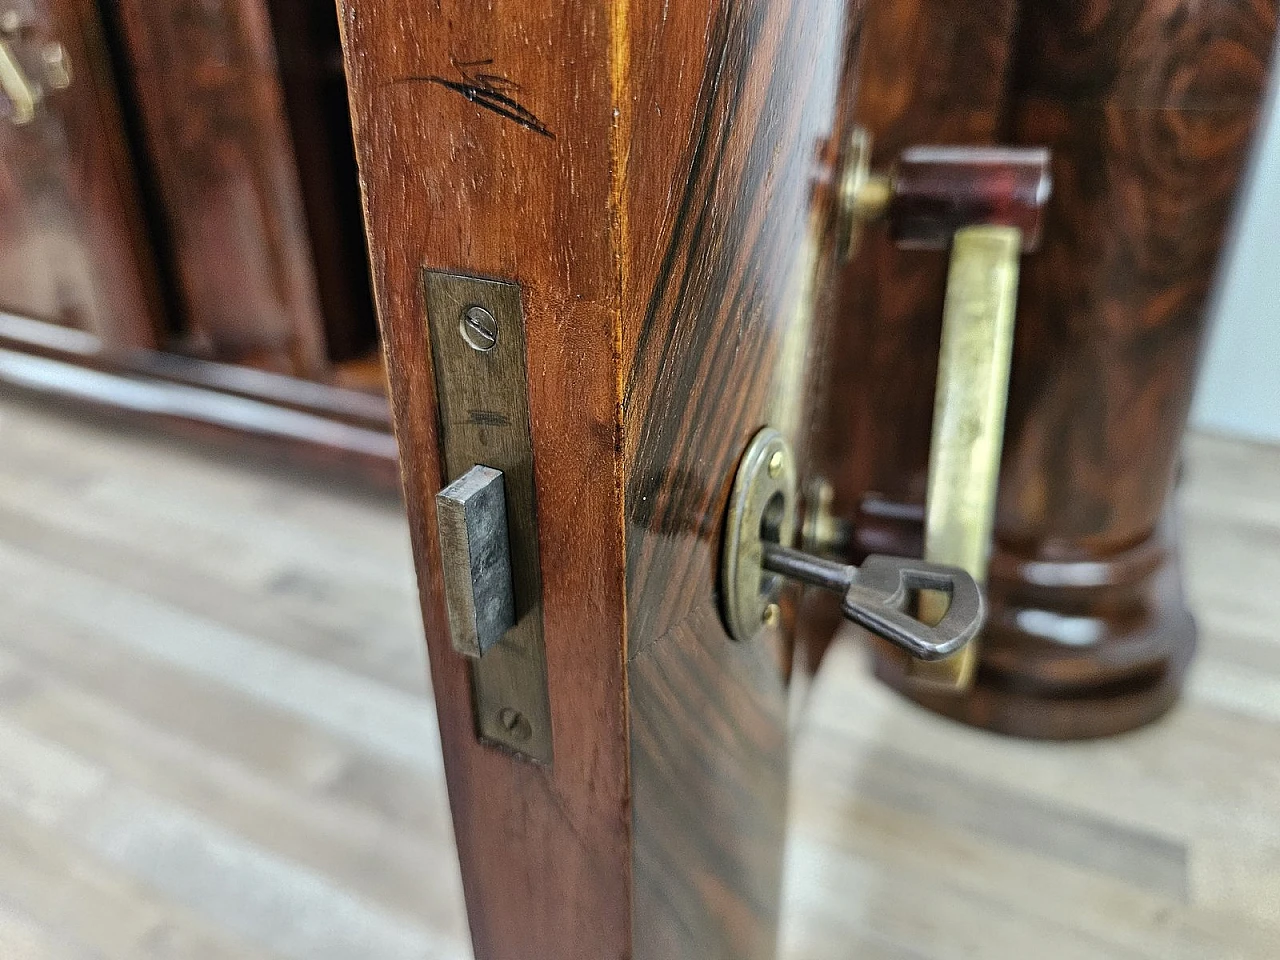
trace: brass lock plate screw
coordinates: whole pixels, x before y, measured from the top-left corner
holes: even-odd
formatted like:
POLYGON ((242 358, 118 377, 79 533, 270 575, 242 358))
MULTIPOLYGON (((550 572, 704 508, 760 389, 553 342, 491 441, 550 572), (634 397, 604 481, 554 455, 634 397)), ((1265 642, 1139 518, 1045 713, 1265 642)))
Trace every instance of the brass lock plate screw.
POLYGON ((460 325, 461 332, 468 345, 480 352, 490 352, 497 345, 498 335, 498 324, 494 315, 481 306, 471 306, 464 312, 460 325))

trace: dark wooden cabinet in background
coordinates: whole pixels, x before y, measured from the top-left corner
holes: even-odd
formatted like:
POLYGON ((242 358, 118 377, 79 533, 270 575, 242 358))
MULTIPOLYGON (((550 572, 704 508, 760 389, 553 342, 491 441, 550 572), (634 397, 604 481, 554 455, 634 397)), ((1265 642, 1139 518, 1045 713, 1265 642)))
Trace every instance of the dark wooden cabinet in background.
POLYGON ((313 260, 267 8, 260 0, 149 2, 145 0, 114 0, 122 27, 121 36, 145 147, 149 159, 183 320, 183 345, 194 354, 320 380, 329 370, 313 260))
POLYGON ((7 0, 0 4, 0 42, 25 81, 44 92, 29 117, 20 116, 21 103, 0 95, 0 310, 54 324, 86 330, 107 342, 130 348, 154 348, 162 341, 164 324, 152 237, 147 232, 134 160, 125 132, 115 73, 94 0, 7 0))
POLYGON ((0 195, 0 347, 15 355, 0 371, 0 381, 92 402, 104 410, 123 410, 233 439, 248 437, 279 456, 358 469, 387 488, 397 486, 395 458, 370 289, 336 12, 331 5, 285 0, 0 0, 4 42, 35 102, 30 118, 23 113, 21 89, 0 96, 0 195), (95 377, 59 376, 56 362, 94 369, 95 377), (20 359, 36 353, 41 365, 20 359))
POLYGON ((335 12, 325 4, 299 4, 293 0, 151 3, 144 0, 112 0, 119 12, 122 42, 146 151, 150 157, 169 255, 184 319, 184 348, 197 355, 323 381, 331 378, 335 364, 376 350, 345 94, 335 12))

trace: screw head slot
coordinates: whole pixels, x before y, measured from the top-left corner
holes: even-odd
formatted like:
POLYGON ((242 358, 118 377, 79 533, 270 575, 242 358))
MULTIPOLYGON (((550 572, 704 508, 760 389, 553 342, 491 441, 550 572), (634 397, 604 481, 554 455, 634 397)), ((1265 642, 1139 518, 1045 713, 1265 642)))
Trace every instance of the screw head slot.
POLYGON ((496 347, 498 339, 498 322, 492 313, 481 306, 473 305, 465 310, 460 321, 460 330, 468 345, 480 352, 488 352, 496 347))
POLYGON ((499 721, 504 729, 511 735, 514 740, 521 742, 527 741, 531 735, 532 729, 528 719, 519 711, 509 707, 504 707, 499 714, 499 721))

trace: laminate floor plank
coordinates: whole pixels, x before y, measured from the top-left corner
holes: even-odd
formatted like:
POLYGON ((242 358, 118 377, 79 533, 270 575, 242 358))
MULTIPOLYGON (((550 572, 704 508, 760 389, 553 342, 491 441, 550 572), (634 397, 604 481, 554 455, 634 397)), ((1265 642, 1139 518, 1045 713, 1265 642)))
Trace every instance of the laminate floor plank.
MULTIPOLYGON (((221 926, 171 902, 112 863, 104 863, 56 825, 46 825, 26 816, 5 800, 0 800, 0 897, 43 928, 82 947, 90 956, 107 960, 167 960, 181 956, 185 960, 273 960, 274 954, 256 949, 221 926)), ((0 758, 6 776, 12 775, 10 765, 0 758)))
POLYGON ((94 856, 124 872, 131 880, 162 889, 168 899, 199 913, 243 939, 294 960, 354 960, 371 956, 393 960, 442 960, 459 956, 460 944, 421 926, 422 918, 400 918, 344 887, 337 879, 300 864, 232 832, 189 809, 153 796, 135 783, 115 777, 99 763, 0 718, 0 742, 19 746, 0 755, 1 779, 40 787, 0 793, 0 802, 42 827, 56 828, 94 856))
POLYGON ((3 616, 12 621, 37 617, 50 608, 65 625, 95 632, 95 639, 120 645, 194 675, 208 679, 314 723, 379 754, 435 774, 440 770, 438 730, 432 705, 425 697, 409 695, 344 671, 323 660, 276 647, 208 620, 196 618, 167 602, 70 569, 0 542, 0 578, 25 578, 38 584, 38 595, 11 597, 3 616))
POLYGON ((0 398, 0 431, 5 438, 5 457, 0 460, 0 476, 12 481, 39 480, 44 485, 88 495, 103 486, 142 513, 156 513, 157 502, 147 497, 139 504, 134 494, 159 493, 161 510, 170 502, 208 503, 208 510, 177 516, 183 524, 222 521, 237 530, 268 517, 322 547, 339 540, 359 545, 358 562, 378 566, 389 535, 394 539, 404 536, 404 527, 388 496, 346 489, 254 461, 242 464, 235 458, 147 431, 104 426, 92 420, 84 421, 6 396, 0 398))
MULTIPOLYGON (((1072 928, 1108 945, 1105 954, 1121 950, 1139 954, 1156 948, 1158 955, 1168 954, 1167 919, 1179 905, 1170 899, 1082 867, 998 842, 960 827, 942 825, 877 802, 851 799, 846 790, 811 789, 796 799, 795 818, 804 824, 804 842, 836 859, 892 865, 917 878, 923 899, 950 897, 957 891, 1000 903, 1041 923, 1057 923, 1066 915, 1072 928)), ((793 886, 791 902, 811 903, 819 910, 828 894, 793 886)), ((803 884, 806 870, 798 848, 792 851, 794 884, 803 884)), ((794 937, 805 931, 809 913, 788 924, 794 937)))
POLYGON ((376 590, 350 584, 332 564, 324 577, 285 568, 252 577, 242 565, 209 559, 196 542, 139 537, 125 515, 105 531, 101 516, 84 507, 85 518, 61 505, 7 505, 0 490, 0 541, 80 572, 99 575, 120 586, 164 597, 168 603, 196 616, 320 659, 421 697, 427 688, 424 658, 420 650, 408 648, 403 639, 413 620, 403 615, 414 594, 412 580, 388 584, 376 590))
POLYGON ((1215 709, 1206 712, 1193 684, 1190 697, 1159 723, 1122 737, 1092 742, 1059 744, 999 738, 913 709, 868 676, 861 651, 847 643, 834 650, 830 673, 824 668, 810 706, 808 734, 830 740, 855 758, 881 748, 964 779, 979 781, 1029 801, 1174 842, 1212 838, 1273 843, 1280 839, 1280 727, 1272 738, 1243 737, 1243 745, 1232 736, 1233 730, 1251 731, 1262 719, 1215 709))
POLYGON ((236 484, 207 482, 211 472, 192 465, 184 475, 173 476, 154 464, 119 477, 119 466, 111 460, 75 472, 76 482, 57 483, 23 465, 24 448, 39 431, 24 421, 0 420, 0 434, 5 440, 5 457, 0 460, 0 500, 30 515, 73 521, 83 533, 119 540, 122 534, 136 546, 150 546, 187 566, 241 582, 260 582, 264 576, 291 571, 314 571, 328 579, 340 561, 346 584, 375 593, 411 588, 412 576, 403 563, 387 564, 392 547, 408 558, 408 537, 390 498, 350 498, 287 484, 284 479, 249 475, 236 484))
POLYGON ((96 955, 68 941, 66 937, 55 933, 32 919, 13 904, 0 897, 0 956, 10 960, 92 960, 96 955))
POLYGON ((129 783, 163 800, 180 805, 272 853, 329 876, 377 906, 441 929, 450 928, 459 940, 465 935, 459 922, 461 890, 443 790, 425 791, 420 800, 437 808, 438 828, 430 833, 404 829, 365 809, 317 793, 294 790, 255 774, 230 758, 213 754, 167 730, 152 727, 102 699, 42 675, 37 668, 0 649, 0 718, 81 756, 90 756, 115 780, 129 783))
POLYGON ((12 629, 5 621, 5 614, 17 605, 0 604, 0 636, 4 636, 6 649, 16 651, 50 677, 114 703, 120 710, 158 729, 166 730, 295 791, 314 793, 361 806, 389 822, 426 835, 444 829, 445 814, 428 799, 439 795, 444 787, 439 777, 376 755, 361 752, 356 745, 268 703, 133 651, 106 643, 93 631, 21 615, 12 629))
MULTIPOLYGON (((405 526, 399 504, 129 430, 112 429, 5 397, 0 400, 0 956, 3 960, 465 958, 468 950, 405 526)), ((843 639, 819 677, 797 736, 783 941, 785 960, 1077 960, 1184 960, 1280 957, 1280 590, 1280 449, 1209 436, 1189 436, 1182 493, 1187 587, 1202 628, 1201 649, 1181 704, 1162 722, 1128 736, 1083 745, 1020 742, 964 728, 915 709, 869 677, 865 652, 843 639)))

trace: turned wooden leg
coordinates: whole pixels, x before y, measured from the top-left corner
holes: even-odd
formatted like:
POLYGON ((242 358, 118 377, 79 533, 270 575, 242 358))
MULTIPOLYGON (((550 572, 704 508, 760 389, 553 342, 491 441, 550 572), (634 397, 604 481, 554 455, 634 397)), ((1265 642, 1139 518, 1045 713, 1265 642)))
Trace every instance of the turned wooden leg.
MULTIPOLYGON (((989 587, 992 615, 983 642, 975 688, 962 696, 931 691, 911 684, 895 654, 878 650, 877 673, 913 699, 957 719, 1016 735, 1059 738, 1101 736, 1132 728, 1157 717, 1173 703, 1195 644, 1195 626, 1180 589, 1177 530, 1170 497, 1206 325, 1206 306, 1258 114, 1275 23, 1275 3, 1193 3, 1188 0, 1116 0, 1100 13, 1097 4, 1024 3, 1004 140, 1051 148, 1055 181, 1043 249, 1025 259, 989 587)), ((922 361, 908 371, 876 368, 878 417, 911 412, 896 424, 855 424, 855 484, 843 479, 844 502, 854 501, 857 551, 909 549, 917 542, 924 466, 917 451, 928 430, 908 394, 932 392, 922 361)), ((922 328, 910 344, 924 356, 937 348, 922 328)), ((860 330, 850 335, 879 343, 885 333, 860 330)), ((879 320, 864 310, 854 320, 865 329, 879 320)))

